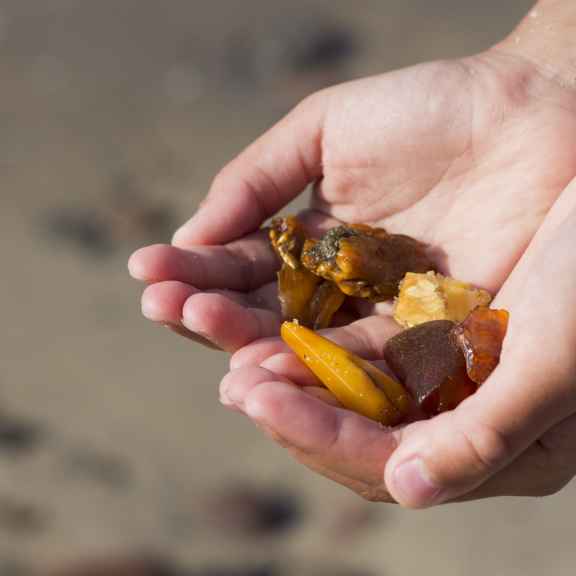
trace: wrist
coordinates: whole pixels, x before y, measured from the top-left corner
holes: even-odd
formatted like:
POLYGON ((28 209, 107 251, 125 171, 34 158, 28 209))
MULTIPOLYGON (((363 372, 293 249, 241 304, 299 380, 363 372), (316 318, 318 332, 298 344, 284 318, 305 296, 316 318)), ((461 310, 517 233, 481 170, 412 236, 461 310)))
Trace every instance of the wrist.
POLYGON ((518 56, 540 76, 545 80, 554 82, 562 88, 567 88, 572 92, 572 96, 576 98, 576 2, 572 0, 540 0, 530 11, 510 35, 491 49, 513 55, 518 56))

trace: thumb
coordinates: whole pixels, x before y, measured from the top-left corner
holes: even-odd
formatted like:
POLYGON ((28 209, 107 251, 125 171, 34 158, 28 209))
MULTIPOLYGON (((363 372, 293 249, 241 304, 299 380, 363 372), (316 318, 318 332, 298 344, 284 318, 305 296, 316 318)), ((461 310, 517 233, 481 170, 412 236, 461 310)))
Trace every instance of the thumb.
MULTIPOLYGON (((398 447, 388 461, 385 472, 385 483, 392 496, 401 504, 410 508, 423 508, 458 498, 473 491, 489 479, 492 478, 490 494, 498 495, 511 489, 524 494, 523 484, 533 484, 530 478, 522 477, 514 478, 511 485, 508 475, 502 475, 502 487, 498 482, 498 473, 513 461, 550 428, 574 412, 574 393, 562 389, 566 378, 560 377, 551 379, 549 374, 539 377, 533 369, 525 368, 510 370, 507 364, 502 363, 488 381, 472 396, 453 411, 442 414, 430 420, 416 423, 403 429, 398 447)), ((510 356, 508 362, 515 362, 510 356)), ((572 380, 570 387, 575 388, 572 380)))

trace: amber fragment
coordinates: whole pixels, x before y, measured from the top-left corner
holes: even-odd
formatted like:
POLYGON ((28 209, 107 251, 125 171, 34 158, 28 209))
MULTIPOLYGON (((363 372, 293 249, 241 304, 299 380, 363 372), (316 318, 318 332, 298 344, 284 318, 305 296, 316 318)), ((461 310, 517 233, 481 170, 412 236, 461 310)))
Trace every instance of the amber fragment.
POLYGON ((456 323, 448 320, 437 320, 417 325, 407 329, 390 339, 384 347, 384 359, 401 384, 405 386, 415 402, 424 413, 430 416, 455 408, 459 403, 476 391, 477 386, 467 374, 466 363, 462 350, 452 337, 452 330, 456 323))
POLYGON ((452 336, 462 349, 466 362, 468 374, 473 381, 480 385, 488 378, 499 362, 504 338, 506 333, 509 315, 506 310, 493 310, 485 306, 478 306, 471 311, 463 322, 454 326, 452 330, 452 336))
POLYGON ((300 257, 304 243, 308 237, 308 234, 305 227, 292 215, 287 217, 282 217, 274 218, 270 225, 270 239, 279 261, 294 269, 301 268, 300 257))
POLYGON ((367 361, 346 350, 317 333, 291 322, 284 322, 281 328, 282 338, 334 395, 343 406, 387 426, 397 423, 408 411, 408 398, 405 388, 367 361))
POLYGON ((310 327, 315 330, 329 327, 334 314, 341 306, 346 296, 335 283, 321 279, 310 301, 309 306, 311 320, 310 327))
POLYGON ((425 272, 436 269, 434 263, 428 259, 417 241, 409 236, 387 233, 383 228, 375 228, 362 224, 341 225, 329 230, 321 240, 310 239, 305 242, 301 257, 302 264, 312 272, 336 283, 345 294, 375 301, 380 301, 398 294, 400 284, 407 272, 425 272))
POLYGON ((283 320, 296 319, 305 326, 312 327, 313 322, 310 303, 314 297, 315 291, 321 281, 322 280, 302 268, 298 268, 294 269, 284 264, 278 274, 278 296, 281 306, 283 320))
POLYGON ((402 282, 400 292, 394 306, 394 318, 402 327, 407 328, 428 321, 443 319, 459 322, 463 321, 469 312, 479 305, 487 305, 491 299, 490 295, 485 291, 475 288, 466 282, 429 272, 424 274, 408 272, 402 282))
POLYGON ((308 236, 306 229, 293 215, 283 218, 275 218, 270 224, 270 239, 276 254, 282 266, 278 274, 278 298, 280 302, 282 311, 282 319, 291 321, 295 319, 301 324, 310 328, 317 329, 325 328, 330 325, 333 315, 341 305, 346 295, 332 282, 329 282, 307 270, 302 264, 300 259, 303 246, 308 236))

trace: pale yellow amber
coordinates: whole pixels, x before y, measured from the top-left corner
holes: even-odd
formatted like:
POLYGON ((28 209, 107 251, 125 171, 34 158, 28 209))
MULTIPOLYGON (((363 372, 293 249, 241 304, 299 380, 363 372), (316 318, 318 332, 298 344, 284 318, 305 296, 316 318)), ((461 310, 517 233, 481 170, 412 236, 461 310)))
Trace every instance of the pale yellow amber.
POLYGON ((491 298, 487 292, 473 287, 469 283, 430 272, 424 274, 408 272, 403 281, 394 309, 394 319, 406 329, 426 322, 437 320, 449 320, 455 322, 461 322, 465 319, 469 312, 479 305, 486 305, 490 302, 491 298))

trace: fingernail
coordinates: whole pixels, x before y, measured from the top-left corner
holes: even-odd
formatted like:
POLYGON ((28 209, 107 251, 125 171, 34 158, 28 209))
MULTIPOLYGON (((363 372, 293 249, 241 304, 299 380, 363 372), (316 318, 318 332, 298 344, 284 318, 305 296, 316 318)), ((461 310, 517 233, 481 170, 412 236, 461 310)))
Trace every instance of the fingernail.
POLYGON ((422 461, 418 459, 412 459, 398 466, 395 471, 394 475, 396 487, 404 499, 411 505, 415 507, 425 507, 430 505, 436 500, 442 491, 442 487, 435 484, 431 481, 427 473, 423 469, 422 461))
POLYGON ((154 321, 154 320, 150 314, 147 311, 143 306, 141 309, 142 316, 143 315, 147 320, 151 320, 154 321))
POLYGON ((211 335, 203 331, 194 328, 188 325, 183 316, 181 319, 181 323, 186 330, 195 335, 206 342, 207 345, 216 349, 223 350, 223 346, 211 335))
POLYGON ((220 402, 225 406, 242 414, 246 414, 243 401, 239 399, 229 396, 227 392, 223 392, 220 396, 220 402))

